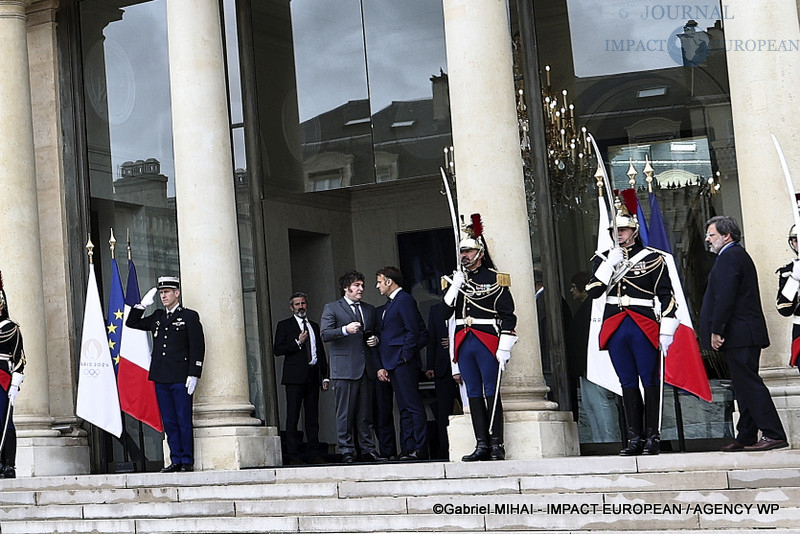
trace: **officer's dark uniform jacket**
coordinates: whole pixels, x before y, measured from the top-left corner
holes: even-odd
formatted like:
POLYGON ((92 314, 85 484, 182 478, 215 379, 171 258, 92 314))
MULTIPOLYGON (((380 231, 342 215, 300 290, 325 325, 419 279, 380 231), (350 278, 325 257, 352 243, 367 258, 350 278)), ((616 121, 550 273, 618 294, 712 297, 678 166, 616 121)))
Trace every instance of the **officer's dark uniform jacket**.
MULTIPOLYGON (((8 392, 13 372, 23 373, 25 362, 22 337, 18 325, 9 319, 0 319, 0 385, 5 392, 8 392)), ((1 423, 3 415, 0 415, 0 423, 1 423)))
POLYGON ((778 288, 776 306, 779 313, 783 316, 793 318, 792 339, 790 365, 792 366, 797 365, 798 355, 800 355, 800 302, 797 291, 793 291, 793 297, 791 300, 786 298, 782 293, 787 283, 790 279, 794 264, 790 262, 776 271, 778 275, 778 288))
POLYGON ((153 345, 149 375, 151 381, 159 383, 184 383, 188 376, 201 377, 205 347, 203 330, 197 312, 179 305, 168 321, 166 317, 167 312, 159 308, 147 317, 142 317, 145 310, 137 307, 131 308, 126 324, 129 327, 141 330, 150 330, 153 334, 153 345))
POLYGON ((465 281, 453 306, 443 305, 443 311, 446 319, 450 317, 455 309, 456 327, 454 353, 456 362, 458 358, 458 347, 468 332, 473 332, 489 350, 492 354, 496 353, 500 334, 513 334, 517 319, 514 313, 514 303, 508 286, 498 284, 497 272, 482 265, 475 270, 465 272, 465 281))
POLYGON ((662 254, 655 249, 644 247, 638 239, 631 247, 623 248, 625 260, 615 271, 615 275, 623 265, 644 250, 648 251, 636 261, 616 284, 612 276, 610 292, 604 282, 597 278, 596 273, 598 268, 604 260, 596 255, 593 259, 593 275, 586 287, 589 298, 593 299, 601 297, 606 299, 602 326, 600 334, 600 348, 605 349, 609 339, 626 316, 630 316, 644 333, 655 347, 659 347, 659 323, 661 317, 675 317, 676 304, 667 265, 662 254))

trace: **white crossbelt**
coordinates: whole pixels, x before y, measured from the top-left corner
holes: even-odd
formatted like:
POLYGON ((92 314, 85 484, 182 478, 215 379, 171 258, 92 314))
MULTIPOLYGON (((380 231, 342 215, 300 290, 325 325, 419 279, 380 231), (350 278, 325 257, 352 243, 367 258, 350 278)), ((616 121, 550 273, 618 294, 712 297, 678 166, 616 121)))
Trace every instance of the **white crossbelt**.
POLYGON ((606 301, 607 304, 618 305, 622 307, 637 306, 654 307, 654 299, 648 299, 634 298, 626 296, 619 297, 613 296, 607 296, 606 301))
POLYGON ((792 319, 793 324, 800 324, 800 316, 795 315, 792 319))

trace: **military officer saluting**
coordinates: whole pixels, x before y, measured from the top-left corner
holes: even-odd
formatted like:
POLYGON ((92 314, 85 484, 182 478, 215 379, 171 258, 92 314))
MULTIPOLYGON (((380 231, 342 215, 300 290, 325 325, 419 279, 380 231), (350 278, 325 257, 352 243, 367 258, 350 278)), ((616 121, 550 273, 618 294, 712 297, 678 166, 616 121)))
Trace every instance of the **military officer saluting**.
POLYGON ((193 447, 192 397, 201 373, 205 347, 203 329, 196 311, 182 307, 179 302, 180 282, 177 277, 161 276, 156 287, 147 292, 142 301, 131 309, 126 324, 132 328, 150 331, 154 334, 149 379, 154 382, 159 407, 170 450, 171 463, 161 472, 193 471, 194 458, 193 447), (158 292, 165 309, 158 309, 148 316, 143 317, 146 307, 153 304, 156 292, 158 292))
MULTIPOLYGON (((800 288, 800 259, 797 258, 777 270, 778 277, 777 310, 782 316, 791 317, 793 322, 792 333, 791 353, 789 366, 798 366, 798 355, 800 355, 800 299, 797 292, 800 288)), ((797 229, 794 224, 790 229, 788 237, 789 244, 796 255, 798 251, 797 238, 797 229)))
POLYGON ((23 348, 23 342, 19 326, 9 318, 8 306, 5 293, 3 289, 2 277, 0 273, 0 389, 0 419, 3 424, 2 452, 0 456, 2 463, 0 467, 0 478, 16 478, 15 463, 17 447, 16 433, 13 421, 13 406, 21 384, 24 378, 25 355, 23 348))
POLYGON ((624 408, 628 429, 628 446, 620 451, 620 455, 656 454, 660 453, 661 371, 661 354, 666 354, 680 321, 675 317, 676 305, 667 266, 661 253, 642 244, 636 215, 635 192, 627 189, 634 197, 618 207, 616 216, 617 246, 594 258, 594 273, 586 287, 589 299, 601 298, 605 300, 603 322, 600 334, 600 348, 608 350, 613 366, 622 386, 624 408), (644 403, 639 388, 640 380, 645 392, 644 403))
POLYGON ((476 448, 473 453, 462 457, 462 461, 504 460, 503 415, 497 384, 498 375, 505 367, 511 356, 510 351, 517 339, 514 331, 516 324, 513 299, 509 289, 510 279, 509 275, 497 272, 489 256, 482 234, 482 226, 479 215, 473 215, 471 225, 466 229, 469 236, 459 243, 461 268, 453 273, 451 283, 443 299, 445 318, 450 318, 455 313, 455 335, 451 342, 454 352, 454 379, 465 382, 473 428, 476 439, 476 448), (494 409, 490 430, 490 417, 494 409))

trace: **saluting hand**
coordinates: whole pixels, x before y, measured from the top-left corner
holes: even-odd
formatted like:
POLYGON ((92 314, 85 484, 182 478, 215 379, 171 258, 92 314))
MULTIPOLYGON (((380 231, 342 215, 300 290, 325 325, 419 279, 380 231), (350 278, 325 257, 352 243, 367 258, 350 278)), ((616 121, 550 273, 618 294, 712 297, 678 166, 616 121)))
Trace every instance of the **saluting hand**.
POLYGON ((142 306, 147 307, 153 304, 155 300, 155 296, 158 290, 155 286, 148 291, 142 299, 140 303, 142 306))

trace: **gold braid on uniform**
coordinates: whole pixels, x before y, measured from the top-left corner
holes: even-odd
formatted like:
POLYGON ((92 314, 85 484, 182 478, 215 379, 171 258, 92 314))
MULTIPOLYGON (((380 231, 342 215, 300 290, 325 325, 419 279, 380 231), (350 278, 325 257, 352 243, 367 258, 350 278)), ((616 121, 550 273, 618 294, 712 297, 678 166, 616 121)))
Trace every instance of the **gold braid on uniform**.
POLYGON ((0 332, 0 344, 11 341, 16 335, 16 342, 13 350, 10 355, 13 361, 13 356, 19 352, 20 352, 20 358, 9 371, 13 372, 25 365, 26 361, 24 351, 19 350, 20 337, 19 336, 19 326, 12 322, 11 321, 12 327, 8 332, 0 332))
MULTIPOLYGON (((657 258, 649 262, 639 262, 635 265, 643 265, 642 268, 636 269, 632 276, 629 276, 633 268, 630 269, 623 278, 617 284, 617 296, 621 297, 622 282, 624 281, 632 287, 642 292, 656 297, 655 292, 641 287, 632 280, 651 274, 657 269, 659 269, 657 278, 653 286, 657 288, 664 273, 665 262, 662 255, 659 253, 657 258)), ((670 300, 669 304, 662 313, 666 315, 672 311, 676 306, 674 296, 670 300)))
POLYGON ((496 309, 488 309, 478 304, 472 297, 481 299, 495 295, 495 304, 503 288, 499 283, 490 284, 476 284, 470 280, 466 280, 464 286, 459 290, 464 294, 463 309, 463 315, 466 315, 466 308, 467 302, 477 308, 490 313, 496 313, 496 309))

